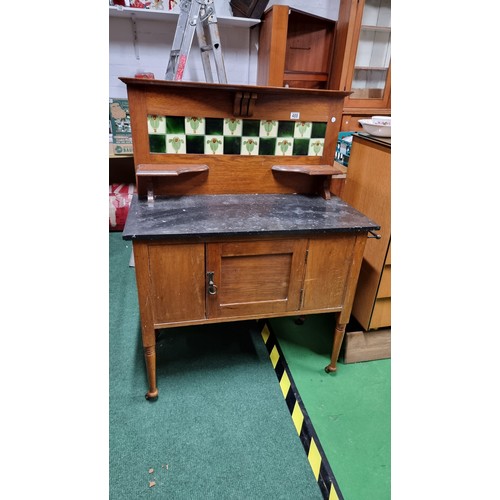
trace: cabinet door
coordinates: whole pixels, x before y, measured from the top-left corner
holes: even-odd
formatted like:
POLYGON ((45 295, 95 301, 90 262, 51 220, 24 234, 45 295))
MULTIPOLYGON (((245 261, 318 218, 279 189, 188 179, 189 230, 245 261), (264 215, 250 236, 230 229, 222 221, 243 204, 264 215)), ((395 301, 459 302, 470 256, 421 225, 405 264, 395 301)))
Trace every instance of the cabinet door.
POLYGON ((155 324, 197 320, 205 318, 205 246, 202 242, 193 244, 149 244, 149 273, 151 296, 153 304, 153 316, 155 324))
POLYGON ((307 240, 292 240, 254 241, 214 243, 207 244, 207 273, 213 273, 214 288, 207 295, 207 310, 210 318, 232 317, 294 311, 299 309, 301 284, 303 280, 307 240))
POLYGON ((310 240, 309 245, 306 271, 304 285, 302 310, 305 312, 326 309, 343 308, 347 284, 356 238, 349 235, 338 235, 332 237, 310 240))

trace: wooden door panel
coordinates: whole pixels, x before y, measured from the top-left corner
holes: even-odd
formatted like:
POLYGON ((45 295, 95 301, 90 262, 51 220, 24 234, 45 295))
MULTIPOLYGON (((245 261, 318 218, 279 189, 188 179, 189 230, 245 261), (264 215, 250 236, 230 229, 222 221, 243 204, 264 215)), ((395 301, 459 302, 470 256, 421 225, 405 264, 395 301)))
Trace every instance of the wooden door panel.
POLYGON ((304 283, 303 301, 302 310, 315 310, 341 307, 343 305, 346 286, 351 263, 355 240, 352 236, 344 236, 340 235, 327 238, 310 240, 308 253, 306 273, 304 283))
POLYGON ((155 324, 162 323, 201 319, 205 319, 205 246, 202 242, 194 244, 153 244, 149 245, 149 271, 153 301, 153 313, 155 324))
POLYGON ((280 254, 278 255, 259 255, 236 257, 224 257, 221 263, 221 275, 224 279, 221 283, 219 299, 221 303, 278 300, 287 300, 290 281, 290 273, 293 254, 280 254))
POLYGON ((207 272, 213 272, 217 293, 207 296, 207 309, 210 317, 241 316, 258 313, 275 313, 298 310, 300 299, 300 286, 304 273, 305 252, 307 244, 307 240, 268 240, 270 241, 211 243, 207 245, 207 272))

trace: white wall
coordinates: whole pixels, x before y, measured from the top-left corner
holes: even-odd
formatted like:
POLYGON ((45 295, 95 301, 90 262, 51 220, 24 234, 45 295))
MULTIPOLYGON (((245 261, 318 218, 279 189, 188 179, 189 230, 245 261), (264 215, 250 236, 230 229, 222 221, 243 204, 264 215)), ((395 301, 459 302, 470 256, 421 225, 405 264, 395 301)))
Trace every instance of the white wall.
MULTIPOLYGON (((158 80, 164 78, 177 21, 155 21, 136 19, 136 25, 137 41, 134 49, 134 33, 131 20, 123 18, 110 17, 109 26, 109 92, 110 97, 121 98, 126 98, 126 87, 118 78, 119 76, 132 77, 138 72, 152 72, 158 80)), ((256 59, 257 30, 231 26, 226 29, 219 24, 219 31, 227 78, 228 83, 252 84, 256 82, 256 59), (254 53, 249 53, 252 46, 254 53), (250 43, 252 37, 255 43, 250 43)), ((197 41, 195 36, 184 75, 184 80, 199 81, 206 81, 204 73, 197 41)))
MULTIPOLYGON (((134 48, 134 31, 132 21, 125 18, 109 17, 109 96, 115 98, 127 98, 126 87, 117 77, 132 77, 138 72, 153 72, 156 79, 164 79, 172 42, 176 27, 176 19, 164 21, 135 19, 135 28, 137 39, 134 48)), ((258 28, 224 26, 219 21, 219 31, 228 83, 243 84, 256 84, 257 68, 258 28)), ((282 4, 328 18, 337 19, 339 0, 320 0, 316 1, 296 0, 281 1, 271 0, 269 5, 282 4)), ((196 38, 195 36, 183 79, 194 81, 205 81, 204 73, 196 38)), ((230 17, 232 13, 228 0, 215 0, 216 11, 217 15, 230 17)))
POLYGON ((268 8, 273 5, 287 5, 298 10, 334 20, 338 19, 340 0, 270 0, 267 7, 268 8))

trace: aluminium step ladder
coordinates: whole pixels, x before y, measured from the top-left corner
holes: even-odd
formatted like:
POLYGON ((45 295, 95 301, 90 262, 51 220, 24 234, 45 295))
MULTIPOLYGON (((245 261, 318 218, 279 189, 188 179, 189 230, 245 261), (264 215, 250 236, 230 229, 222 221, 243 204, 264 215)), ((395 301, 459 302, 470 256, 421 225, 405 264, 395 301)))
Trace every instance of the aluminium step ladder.
POLYGON ((213 56, 219 83, 227 83, 214 3, 214 0, 182 0, 180 4, 180 13, 165 76, 165 80, 182 80, 187 61, 192 45, 195 30, 196 30, 206 81, 210 83, 214 83, 210 58, 210 52, 213 56))

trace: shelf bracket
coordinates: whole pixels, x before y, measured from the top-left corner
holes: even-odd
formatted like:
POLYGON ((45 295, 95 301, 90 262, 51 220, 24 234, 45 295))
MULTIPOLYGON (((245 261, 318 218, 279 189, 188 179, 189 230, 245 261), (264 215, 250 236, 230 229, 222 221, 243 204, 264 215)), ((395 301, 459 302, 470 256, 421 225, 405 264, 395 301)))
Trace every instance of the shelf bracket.
POLYGON ((135 56, 137 60, 140 60, 139 48, 138 43, 137 28, 136 24, 135 15, 132 13, 130 17, 132 27, 133 43, 134 48, 135 56))
POLYGON ((233 112, 233 116, 244 117, 249 117, 253 116, 253 114, 256 98, 257 100, 257 94, 252 92, 236 92, 234 97, 233 112))
POLYGON ((153 180, 150 176, 147 181, 147 199, 148 205, 150 205, 154 203, 154 193, 153 180))
POLYGON ((330 200, 331 198, 330 185, 331 181, 331 177, 327 177, 323 180, 323 184, 321 193, 320 193, 322 197, 326 200, 330 200))

